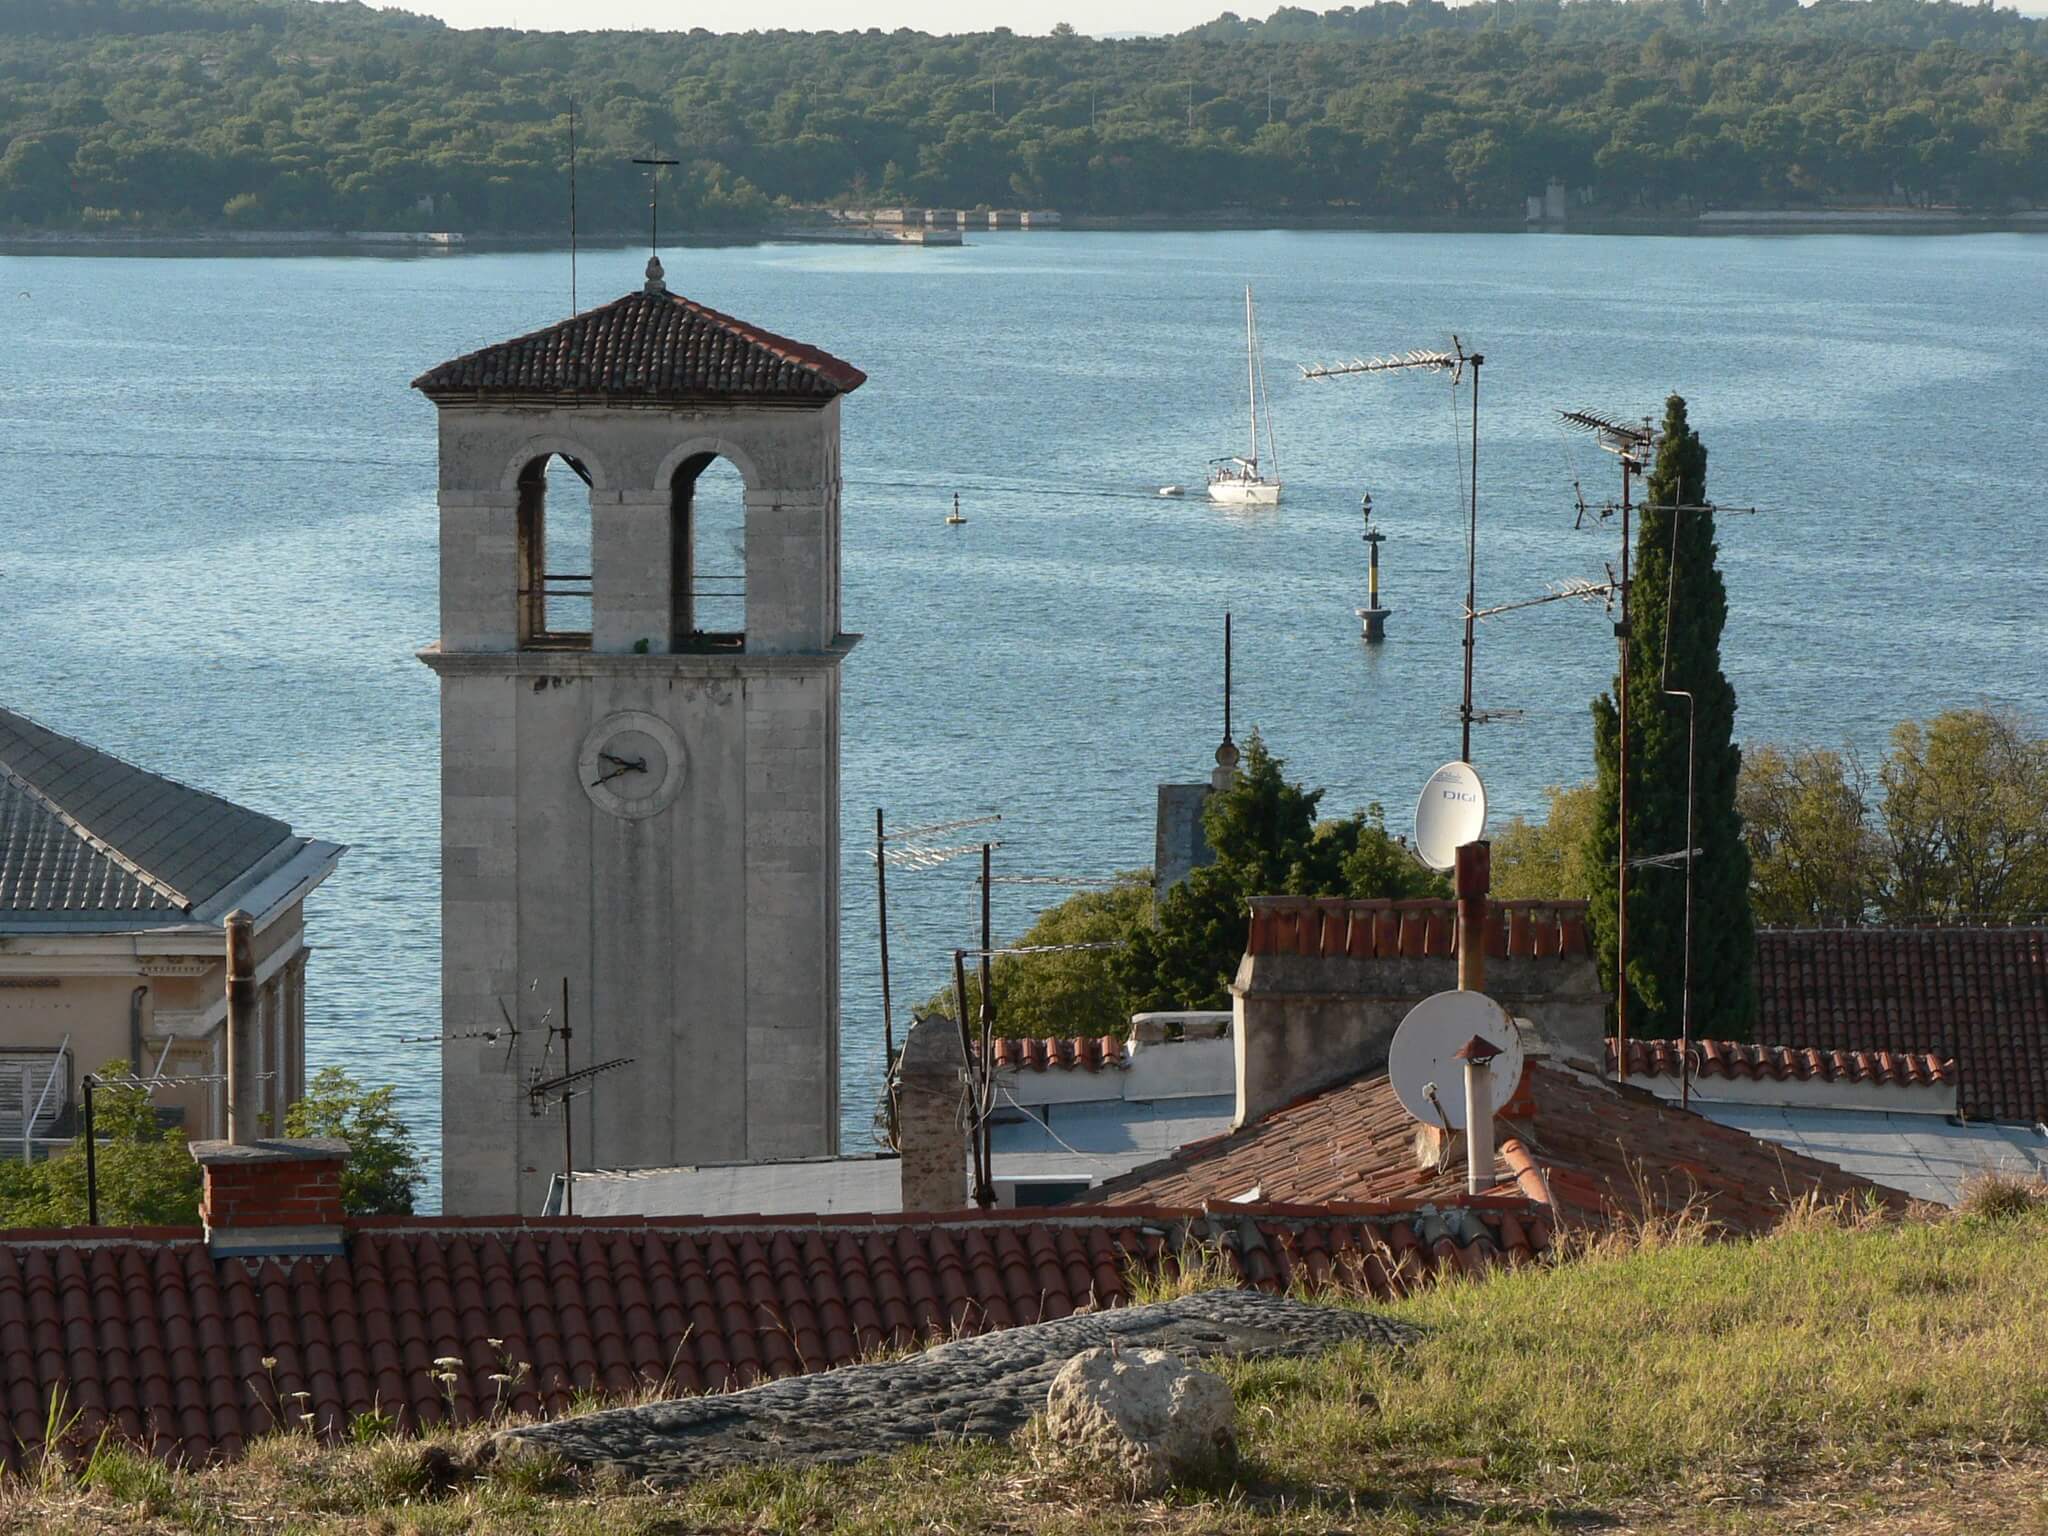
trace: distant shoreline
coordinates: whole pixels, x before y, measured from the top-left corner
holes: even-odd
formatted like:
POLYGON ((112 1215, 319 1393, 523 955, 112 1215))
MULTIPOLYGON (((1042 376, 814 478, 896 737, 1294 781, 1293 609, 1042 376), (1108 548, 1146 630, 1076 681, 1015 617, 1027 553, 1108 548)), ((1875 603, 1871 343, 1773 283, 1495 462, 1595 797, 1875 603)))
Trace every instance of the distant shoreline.
MULTIPOLYGON (((1764 210, 1716 210, 1694 216, 1588 217, 1567 223, 1541 224, 1510 220, 1437 220, 1358 215, 1283 219, 1229 215, 1067 216, 1062 230, 966 230, 969 245, 993 238, 1043 240, 1068 232, 1180 233, 1221 232, 1334 232, 1704 236, 1769 233, 1790 234, 1849 233, 1883 234, 2048 233, 2048 209, 1980 216, 1943 210, 1876 209, 1764 210)), ((45 230, 0 234, 0 254, 252 254, 381 254, 395 257, 454 256, 469 251, 566 250, 562 236, 368 231, 234 230, 88 232, 45 230)), ((669 245, 731 246, 796 241, 891 246, 900 242, 820 239, 835 226, 805 221, 758 230, 713 231, 670 237, 669 245)), ((624 250, 640 243, 635 235, 585 236, 581 245, 590 250, 624 250)))

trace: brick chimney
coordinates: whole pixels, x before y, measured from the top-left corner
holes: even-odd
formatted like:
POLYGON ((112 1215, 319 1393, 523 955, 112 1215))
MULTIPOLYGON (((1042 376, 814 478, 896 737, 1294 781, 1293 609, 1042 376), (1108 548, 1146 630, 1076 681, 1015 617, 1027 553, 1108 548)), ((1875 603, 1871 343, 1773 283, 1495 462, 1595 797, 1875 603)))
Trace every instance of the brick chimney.
POLYGON ((203 1190, 200 1210, 210 1251, 217 1257, 339 1254, 343 1251, 341 1177, 348 1151, 347 1142, 333 1138, 275 1138, 240 1144, 229 1141, 195 1141, 189 1150, 202 1169, 203 1190))
POLYGON ((348 1151, 347 1142, 332 1138, 260 1137, 257 1131, 266 1096, 257 1069, 260 1016, 253 984, 250 918, 239 910, 227 916, 227 991, 228 1139, 190 1142, 190 1152, 202 1171, 201 1215, 210 1252, 219 1257, 287 1256, 337 1254, 343 1252, 341 1178, 348 1151))
POLYGON ((901 1180, 901 1210, 905 1212, 940 1212, 960 1210, 967 1204, 968 1140, 964 1117, 966 1061, 956 1022, 935 1017, 918 1020, 908 1033, 898 1063, 897 1121, 901 1180))

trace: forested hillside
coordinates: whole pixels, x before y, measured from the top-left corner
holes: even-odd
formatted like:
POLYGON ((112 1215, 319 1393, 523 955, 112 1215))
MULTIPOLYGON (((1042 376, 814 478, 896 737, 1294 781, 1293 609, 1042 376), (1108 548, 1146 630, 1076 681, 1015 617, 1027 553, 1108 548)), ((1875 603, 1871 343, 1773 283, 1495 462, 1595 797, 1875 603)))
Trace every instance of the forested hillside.
POLYGON ((746 227, 774 216, 776 202, 1036 206, 1083 214, 1510 217, 1553 176, 1621 213, 1855 202, 2048 205, 2048 22, 1945 0, 1512 0, 1453 9, 1427 0, 1244 21, 1230 14, 1174 38, 1098 42, 1063 28, 1054 35, 583 33, 462 32, 401 12, 310 0, 0 0, 0 227, 438 228, 550 235, 563 227, 569 104, 580 103, 581 204, 587 229, 634 227, 645 199, 629 158, 656 152, 682 160, 666 198, 679 230, 746 227))

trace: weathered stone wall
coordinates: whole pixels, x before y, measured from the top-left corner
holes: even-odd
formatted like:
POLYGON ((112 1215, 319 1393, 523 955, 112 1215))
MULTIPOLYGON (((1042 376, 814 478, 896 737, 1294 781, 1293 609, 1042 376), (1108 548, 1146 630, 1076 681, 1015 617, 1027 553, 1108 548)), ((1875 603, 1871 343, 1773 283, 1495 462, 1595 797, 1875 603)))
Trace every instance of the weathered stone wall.
POLYGON ((967 1175, 968 1153, 964 1105, 966 1060, 956 1021, 930 1017, 914 1023, 906 1038, 898 1064, 898 1139, 902 1185, 900 1210, 912 1213, 962 1209, 969 1196, 967 1175))
POLYGON ((634 1065, 600 1079, 575 1110, 578 1166, 630 1166, 832 1155, 838 1143, 840 665, 853 640, 840 634, 838 403, 819 409, 637 409, 588 404, 441 407, 442 636, 421 658, 442 676, 443 1026, 452 1036, 502 1028, 501 1002, 518 1012, 518 1041, 452 1041, 443 1049, 444 1208, 452 1213, 536 1213, 562 1160, 560 1122, 529 1115, 524 1090, 533 1069, 563 1070, 561 1042, 550 1051, 540 1020, 569 987, 570 1066, 629 1056, 634 1065), (706 453, 730 460, 747 484, 745 649, 672 653, 671 478, 706 453), (519 649, 518 475, 550 452, 576 458, 592 479, 592 647, 519 649), (593 803, 580 776, 584 749, 623 713, 651 716, 681 744, 673 800, 648 815, 622 816, 593 803))

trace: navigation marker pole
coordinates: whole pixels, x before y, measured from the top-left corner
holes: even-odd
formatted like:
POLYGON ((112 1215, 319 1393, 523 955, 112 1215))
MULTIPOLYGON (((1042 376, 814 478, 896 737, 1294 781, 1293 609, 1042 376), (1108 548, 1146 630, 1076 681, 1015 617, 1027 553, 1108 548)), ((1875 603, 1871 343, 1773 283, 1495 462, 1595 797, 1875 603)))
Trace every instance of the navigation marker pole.
POLYGON ((1468 365, 1472 376, 1470 497, 1467 546, 1468 588, 1465 602, 1463 684, 1459 716, 1461 723, 1461 761, 1470 763, 1471 729, 1476 719, 1487 718, 1488 712, 1475 712, 1472 701, 1475 633, 1478 436, 1480 371, 1485 361, 1483 354, 1466 352, 1458 335, 1453 332, 1450 351, 1416 350, 1384 357, 1356 358, 1349 363, 1301 366, 1302 377, 1312 380, 1351 375, 1424 368, 1450 372, 1454 389, 1468 365))

